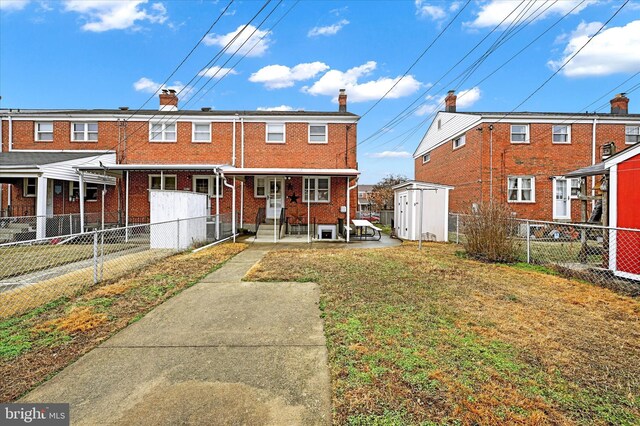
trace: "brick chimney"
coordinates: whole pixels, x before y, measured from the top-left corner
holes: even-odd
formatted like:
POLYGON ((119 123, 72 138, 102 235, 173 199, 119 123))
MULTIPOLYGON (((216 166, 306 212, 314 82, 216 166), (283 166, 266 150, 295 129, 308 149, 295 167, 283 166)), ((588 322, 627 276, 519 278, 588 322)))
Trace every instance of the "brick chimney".
POLYGON ((454 90, 450 90, 447 95, 445 99, 445 111, 447 112, 451 112, 455 113, 456 111, 456 101, 457 97, 454 90))
POLYGON ((340 89, 338 98, 339 108, 339 112, 347 112, 347 99, 346 90, 344 89, 340 89))
POLYGON ((611 108, 611 114, 625 115, 628 114, 628 108, 629 98, 625 97, 625 93, 618 93, 614 98, 610 100, 611 108))
POLYGON ((162 93, 160 93, 159 98, 160 106, 159 111, 176 111, 178 108, 178 98, 175 90, 171 89, 162 89, 162 93))

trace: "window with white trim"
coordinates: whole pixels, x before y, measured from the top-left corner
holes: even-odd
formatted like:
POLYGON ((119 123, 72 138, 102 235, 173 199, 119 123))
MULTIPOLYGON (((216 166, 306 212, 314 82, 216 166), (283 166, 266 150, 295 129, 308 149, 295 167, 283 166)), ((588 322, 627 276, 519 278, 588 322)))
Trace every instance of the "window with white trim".
POLYGON ((37 195, 37 178, 24 178, 23 181, 23 197, 36 197, 37 195))
POLYGON ((149 189, 158 190, 177 190, 177 175, 149 175, 149 189))
POLYGON ((535 179, 531 176, 513 176, 508 178, 508 202, 513 203, 520 203, 518 202, 526 203, 535 202, 535 179))
POLYGON ((566 144, 571 143, 571 125, 552 125, 552 142, 555 144, 566 144))
POLYGON ((511 135, 510 139, 511 143, 529 143, 529 125, 517 125, 513 124, 515 125, 511 125, 511 129, 510 133, 511 135))
POLYGON ((456 149, 461 147, 465 145, 466 143, 466 135, 461 135, 461 136, 453 140, 453 149, 456 149))
POLYGON ((149 138, 150 142, 176 142, 176 123, 158 122, 151 122, 149 127, 150 131, 149 138))
POLYGON ((571 179, 570 180, 570 186, 571 184, 570 191, 570 198, 575 199, 579 197, 581 190, 581 182, 580 178, 573 178, 571 179))
POLYGON ((309 124, 309 143, 328 143, 327 136, 327 125, 309 124))
POLYGON ((285 143, 285 124, 280 124, 266 123, 266 143, 285 143))
MULTIPOLYGON (((98 201, 98 193, 99 191, 98 184, 92 183, 84 183, 84 200, 87 202, 94 202, 98 201)), ((80 197, 79 188, 79 182, 75 181, 71 181, 69 184, 69 202, 79 201, 80 197)))
POLYGON ((53 122, 35 122, 35 141, 49 142, 53 141, 53 122))
POLYGON ((211 142, 211 123, 200 123, 194 122, 192 125, 192 142, 201 143, 211 142))
POLYGON ((625 143, 628 144, 635 144, 640 142, 640 126, 626 126, 625 129, 625 143))
POLYGON ((98 139, 98 122, 90 123, 81 123, 72 123, 72 141, 81 142, 96 142, 98 139))
POLYGON ((330 178, 326 177, 305 177, 304 181, 303 202, 328 203, 330 200, 330 178))
POLYGON ((429 162, 430 160, 430 152, 423 154, 422 159, 423 164, 429 162))
POLYGON ((223 193, 222 190, 224 185, 222 179, 223 178, 219 178, 219 186, 216 192, 216 183, 217 181, 216 176, 198 175, 193 176, 193 191, 198 193, 202 193, 206 194, 210 197, 214 197, 221 198, 223 193))
POLYGON ((254 197, 257 198, 266 198, 266 179, 263 177, 257 177, 257 175, 254 179, 254 197))

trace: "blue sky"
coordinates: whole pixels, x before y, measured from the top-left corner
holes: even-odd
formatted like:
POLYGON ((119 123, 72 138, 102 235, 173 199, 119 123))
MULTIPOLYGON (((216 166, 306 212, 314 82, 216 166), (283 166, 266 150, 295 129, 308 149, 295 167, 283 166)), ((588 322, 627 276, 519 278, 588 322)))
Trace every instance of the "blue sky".
MULTIPOLYGON (((459 91, 458 109, 470 111, 511 111, 589 40, 587 46, 518 111, 581 111, 601 96, 605 97, 587 109, 606 111, 613 92, 630 91, 640 80, 640 31, 640 2, 630 1, 608 25, 601 27, 625 1, 566 0, 550 1, 311 1, 273 0, 219 60, 206 66, 222 48, 261 8, 264 2, 235 0, 191 56, 166 85, 181 90, 182 108, 247 109, 266 108, 318 110, 336 110, 338 88, 347 88, 350 112, 365 114, 358 126, 360 182, 373 184, 389 172, 413 177, 412 154, 448 89, 459 91), (463 82, 456 78, 501 36, 512 35, 463 82), (488 79, 480 81, 546 30, 546 34, 488 79), (386 124, 414 101, 415 110, 394 126, 386 124), (439 38, 402 80, 402 76, 439 33, 439 38), (452 71, 445 73, 486 36, 486 40, 452 71), (230 68, 250 47, 254 47, 237 66, 230 68), (396 84, 392 91, 370 111, 371 106, 396 84), (275 6, 275 12, 257 29, 258 25, 275 6), (253 33, 235 56, 230 55, 253 33), (199 72, 203 77, 189 83, 199 72)), ((227 6, 229 0, 212 1, 0 0, 0 108, 139 108, 165 80, 227 6)), ((629 93, 631 112, 640 112, 640 91, 629 93)), ((145 108, 157 108, 155 96, 145 108)))

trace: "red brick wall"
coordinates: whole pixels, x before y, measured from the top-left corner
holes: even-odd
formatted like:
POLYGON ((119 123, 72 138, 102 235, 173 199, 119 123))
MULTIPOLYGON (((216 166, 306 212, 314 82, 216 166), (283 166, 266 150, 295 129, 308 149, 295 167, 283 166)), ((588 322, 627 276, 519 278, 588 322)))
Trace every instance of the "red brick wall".
MULTIPOLYGON (((571 123, 571 144, 552 144, 552 123, 535 123, 529 125, 529 144, 511 144, 510 139, 510 123, 499 122, 493 125, 493 199, 507 204, 519 217, 542 220, 553 220, 553 182, 551 178, 592 164, 592 124, 584 123, 571 123), (535 176, 535 203, 507 203, 507 176, 535 176)), ((464 147, 454 151, 450 141, 431 151, 431 161, 423 165, 421 156, 415 160, 415 173, 416 179, 430 182, 448 184, 456 187, 451 193, 450 208, 451 212, 463 212, 468 210, 473 203, 488 202, 491 184, 490 171, 491 156, 489 123, 484 123, 481 132, 474 129, 467 132, 467 141, 464 147)), ((624 149, 625 124, 596 124, 596 162, 601 161, 601 146, 607 143, 614 141, 618 150, 624 149)), ((580 203, 576 200, 571 200, 572 221, 580 221, 580 203)), ((591 189, 591 179, 589 178, 586 186, 591 189)))

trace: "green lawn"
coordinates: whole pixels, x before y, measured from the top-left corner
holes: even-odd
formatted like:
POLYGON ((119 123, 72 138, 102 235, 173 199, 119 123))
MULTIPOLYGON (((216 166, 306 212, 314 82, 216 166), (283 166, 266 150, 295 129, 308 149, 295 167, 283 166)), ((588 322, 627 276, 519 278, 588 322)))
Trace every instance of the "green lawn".
POLYGON ((460 246, 428 243, 420 253, 414 243, 402 247, 372 250, 291 250, 271 253, 244 279, 274 281, 315 281, 321 286, 320 307, 324 316, 333 391, 334 420, 338 424, 360 425, 441 424, 627 424, 640 424, 640 302, 598 287, 537 271, 478 262, 455 255, 460 246))

